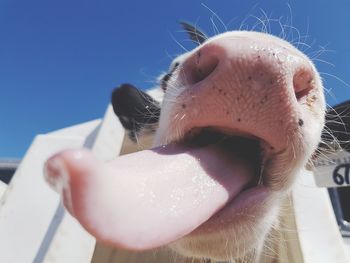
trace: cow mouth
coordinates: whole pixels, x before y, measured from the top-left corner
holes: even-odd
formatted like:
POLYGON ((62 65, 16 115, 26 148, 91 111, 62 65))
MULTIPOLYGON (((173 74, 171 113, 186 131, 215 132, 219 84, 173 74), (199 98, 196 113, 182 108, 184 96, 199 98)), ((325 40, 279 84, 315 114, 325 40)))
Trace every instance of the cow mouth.
MULTIPOLYGON (((210 154, 219 154, 234 162, 240 162, 250 167, 251 172, 239 191, 231 197, 231 198, 221 209, 205 222, 192 232, 196 234, 201 233, 207 233, 207 225, 210 225, 211 232, 218 216, 220 217, 221 226, 214 226, 216 232, 222 226, 223 217, 233 217, 235 213, 242 213, 242 207, 248 207, 253 202, 257 203, 265 198, 268 193, 268 186, 265 186, 264 182, 268 183, 268 179, 265 173, 265 165, 269 160, 271 156, 267 154, 266 148, 273 148, 261 139, 253 135, 234 131, 234 130, 218 127, 210 127, 193 128, 188 131, 183 138, 172 143, 193 149, 204 148, 209 148, 214 147, 217 151, 210 154), (261 196, 261 200, 257 200, 257 196, 261 196)), ((235 176, 233 172, 232 176, 235 176)))
POLYGON ((237 134, 233 131, 232 131, 218 127, 206 127, 202 128, 193 128, 189 130, 183 138, 176 143, 187 145, 187 147, 197 148, 206 147, 214 145, 220 150, 229 158, 235 158, 247 161, 253 169, 254 176, 243 190, 251 188, 255 186, 264 184, 264 167, 268 157, 264 152, 262 140, 252 135, 246 134, 237 134))
POLYGON ((120 248, 135 250, 144 250, 163 246, 190 235, 201 233, 208 233, 208 224, 210 229, 222 229, 222 219, 228 219, 254 203, 258 204, 269 194, 268 187, 264 186, 264 164, 266 159, 262 145, 263 141, 251 135, 241 134, 217 127, 206 127, 190 129, 183 138, 175 142, 135 153, 122 156, 104 166, 87 153, 79 153, 79 162, 74 161, 77 155, 73 153, 64 153, 50 159, 47 164, 47 181, 57 189, 57 184, 62 186, 61 192, 66 206, 88 231, 100 240, 120 248), (55 164, 60 163, 69 168, 64 172, 56 173, 55 164))

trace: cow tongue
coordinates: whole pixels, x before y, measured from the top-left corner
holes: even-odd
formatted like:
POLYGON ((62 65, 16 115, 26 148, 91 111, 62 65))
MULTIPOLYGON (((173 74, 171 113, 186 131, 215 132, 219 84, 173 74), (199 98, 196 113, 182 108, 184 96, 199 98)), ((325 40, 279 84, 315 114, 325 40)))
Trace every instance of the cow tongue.
POLYGON ((87 150, 71 150, 60 153, 52 157, 47 161, 45 169, 46 179, 53 188, 61 193, 65 205, 71 214, 75 216, 86 229, 99 240, 106 242, 116 247, 137 250, 149 249, 161 246, 176 240, 191 232, 222 208, 240 192, 252 179, 255 169, 249 158, 245 159, 223 146, 225 142, 195 148, 182 145, 169 145, 122 156, 104 165, 97 160, 87 150))

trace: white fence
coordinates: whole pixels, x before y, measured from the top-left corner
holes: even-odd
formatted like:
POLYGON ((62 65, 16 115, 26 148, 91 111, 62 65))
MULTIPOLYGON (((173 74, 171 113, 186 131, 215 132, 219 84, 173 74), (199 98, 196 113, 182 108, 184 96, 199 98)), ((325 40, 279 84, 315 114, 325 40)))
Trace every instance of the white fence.
MULTIPOLYGON (((100 245, 96 245, 95 239, 91 236, 65 211, 60 202, 58 195, 51 190, 43 180, 43 165, 46 159, 56 152, 66 148, 86 147, 91 149, 96 156, 102 160, 109 160, 114 158, 122 152, 130 151, 124 140, 124 131, 110 105, 103 119, 89 122, 53 132, 45 135, 38 135, 34 140, 9 185, 0 184, 0 263, 25 263, 29 262, 42 263, 82 263, 93 262, 97 263, 128 262, 176 262, 176 257, 169 257, 169 251, 161 250, 157 252, 133 253, 111 249, 100 245)), ((279 262, 304 262, 308 263, 331 262, 343 263, 348 262, 346 252, 350 247, 345 248, 344 241, 340 234, 326 189, 317 188, 311 173, 305 172, 300 179, 293 193, 290 203, 286 204, 286 216, 282 219, 283 229, 280 233, 285 241, 278 248, 279 262)))

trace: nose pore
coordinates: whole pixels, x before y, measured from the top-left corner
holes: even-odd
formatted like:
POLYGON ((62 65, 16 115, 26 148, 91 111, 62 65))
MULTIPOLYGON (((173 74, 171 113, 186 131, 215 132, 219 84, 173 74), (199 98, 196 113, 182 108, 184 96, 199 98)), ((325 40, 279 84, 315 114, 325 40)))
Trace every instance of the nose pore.
POLYGON ((188 84, 192 85, 202 81, 208 78, 214 71, 217 67, 219 63, 221 54, 219 49, 214 46, 204 46, 195 52, 192 56, 187 59, 182 68, 180 74, 182 75, 182 79, 188 84))

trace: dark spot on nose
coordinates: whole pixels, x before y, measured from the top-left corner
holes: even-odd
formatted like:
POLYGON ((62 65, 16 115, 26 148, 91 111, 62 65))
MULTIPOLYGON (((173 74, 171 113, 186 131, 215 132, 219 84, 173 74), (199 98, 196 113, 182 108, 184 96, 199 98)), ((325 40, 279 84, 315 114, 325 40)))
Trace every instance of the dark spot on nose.
POLYGON ((186 108, 186 104, 182 104, 182 108, 185 109, 186 108))
POLYGON ((270 145, 270 150, 274 150, 275 148, 271 146, 270 145))
POLYGON ((252 77, 250 76, 249 75, 248 80, 252 80, 252 77))
POLYGON ((304 124, 304 121, 301 119, 299 119, 298 123, 301 128, 304 124))
POLYGON ((239 122, 241 122, 241 119, 239 118, 236 120, 239 122))

